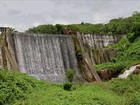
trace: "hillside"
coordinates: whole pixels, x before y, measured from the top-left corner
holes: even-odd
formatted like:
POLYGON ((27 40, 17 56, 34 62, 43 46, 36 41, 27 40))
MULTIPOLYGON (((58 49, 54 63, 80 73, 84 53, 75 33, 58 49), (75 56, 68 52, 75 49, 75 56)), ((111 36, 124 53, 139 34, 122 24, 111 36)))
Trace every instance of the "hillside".
POLYGON ((118 50, 118 54, 116 58, 113 58, 115 59, 111 62, 104 63, 102 64, 96 65, 97 70, 101 70, 105 68, 111 68, 116 69, 120 68, 122 69, 126 69, 131 66, 136 64, 140 63, 140 38, 138 38, 132 43, 129 42, 127 38, 125 38, 121 40, 117 43, 113 45, 107 47, 110 49, 114 49, 118 50))
POLYGON ((82 83, 75 84, 73 85, 73 89, 71 91, 67 91, 63 89, 63 84, 59 84, 51 83, 44 81, 34 79, 34 78, 21 73, 17 73, 1 69, 0 70, 0 98, 0 104, 3 105, 120 105, 118 104, 125 105, 139 105, 140 103, 140 83, 139 85, 140 79, 140 75, 133 75, 131 76, 127 79, 115 79, 105 83, 97 83, 91 84, 93 83, 88 83, 80 84, 82 83))

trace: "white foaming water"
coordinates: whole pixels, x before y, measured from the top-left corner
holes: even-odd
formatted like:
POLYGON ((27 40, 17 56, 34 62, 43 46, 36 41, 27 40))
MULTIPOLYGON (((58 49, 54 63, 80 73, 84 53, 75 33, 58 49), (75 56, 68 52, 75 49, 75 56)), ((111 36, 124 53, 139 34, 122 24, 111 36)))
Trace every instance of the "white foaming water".
POLYGON ((65 74, 67 69, 71 68, 75 70, 76 74, 76 76, 80 79, 82 79, 82 77, 79 70, 77 65, 77 61, 75 55, 74 44, 71 36, 61 35, 40 35, 30 34, 28 35, 24 33, 17 33, 12 36, 13 38, 14 45, 13 46, 15 47, 13 52, 14 52, 18 65, 21 71, 22 72, 23 72, 36 77, 37 79, 46 80, 54 82, 65 82, 66 78, 65 74))
POLYGON ((123 73, 124 74, 119 75, 119 78, 126 78, 133 73, 137 66, 140 66, 140 65, 136 65, 131 67, 130 68, 123 73))

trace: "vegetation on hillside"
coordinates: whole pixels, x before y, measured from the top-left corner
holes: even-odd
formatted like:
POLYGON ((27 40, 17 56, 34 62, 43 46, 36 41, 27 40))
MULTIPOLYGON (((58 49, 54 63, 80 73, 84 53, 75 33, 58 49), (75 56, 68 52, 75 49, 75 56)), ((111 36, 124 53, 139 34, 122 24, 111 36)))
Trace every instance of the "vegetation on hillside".
MULTIPOLYGON (((133 16, 126 18, 121 22, 123 23, 124 21, 125 25, 124 26, 127 26, 126 37, 126 38, 121 39, 118 43, 108 46, 108 48, 112 49, 116 49, 118 50, 118 54, 117 57, 112 60, 112 62, 103 63, 103 64, 96 65, 97 70, 101 70, 105 68, 113 68, 114 70, 121 69, 119 68, 123 69, 127 69, 129 67, 138 63, 140 63, 140 13, 136 12, 133 15, 133 16)), ((124 30, 126 29, 122 27, 121 29, 124 30)), ((121 30, 117 31, 120 32, 121 35, 121 30)), ((122 26, 124 25, 120 25, 122 26)), ((116 22, 116 19, 115 20, 116 22)))
POLYGON ((139 85, 140 80, 140 76, 138 75, 133 75, 131 76, 127 79, 115 79, 105 83, 86 84, 74 84, 74 89, 71 91, 67 91, 63 89, 63 84, 47 83, 49 82, 34 79, 34 78, 21 73, 17 73, 1 69, 0 70, 0 104, 3 105, 120 105, 118 104, 125 105, 139 105, 140 103, 140 83, 139 85))
POLYGON ((51 25, 52 24, 46 25, 47 24, 37 26, 37 27, 30 28, 25 32, 32 33, 39 33, 56 34, 73 34, 78 31, 78 32, 90 34, 109 34, 107 35, 116 34, 114 35, 120 34, 118 35, 122 34, 126 34, 130 33, 129 36, 129 37, 133 36, 134 33, 131 32, 135 31, 136 33, 136 30, 139 31, 138 27, 140 26, 140 13, 138 12, 134 12, 132 16, 125 18, 118 18, 110 20, 109 23, 105 24, 94 24, 81 22, 81 24, 75 24, 65 25, 61 24, 51 25))
POLYGON ((101 70, 105 68, 113 68, 115 70, 116 68, 116 70, 120 68, 122 69, 126 69, 131 66, 136 64, 140 63, 140 38, 138 38, 140 37, 136 38, 134 42, 132 43, 129 42, 127 38, 122 39, 117 43, 107 47, 111 49, 116 49, 118 50, 118 54, 117 57, 112 60, 112 62, 103 63, 103 64, 96 65, 97 70, 101 70))

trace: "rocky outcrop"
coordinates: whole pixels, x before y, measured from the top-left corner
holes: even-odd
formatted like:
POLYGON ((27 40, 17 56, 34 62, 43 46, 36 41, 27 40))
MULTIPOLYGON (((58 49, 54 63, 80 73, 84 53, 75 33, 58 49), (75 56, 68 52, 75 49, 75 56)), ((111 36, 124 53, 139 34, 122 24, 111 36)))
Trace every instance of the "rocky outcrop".
POLYGON ((111 80, 112 76, 111 78, 112 73, 112 69, 105 69, 98 72, 98 73, 101 79, 105 81, 111 80))
POLYGON ((111 79, 116 77, 120 74, 121 70, 122 69, 118 69, 116 70, 109 68, 105 68, 107 69, 104 69, 100 71, 98 71, 98 73, 100 77, 102 80, 102 81, 106 81, 111 80, 111 79))

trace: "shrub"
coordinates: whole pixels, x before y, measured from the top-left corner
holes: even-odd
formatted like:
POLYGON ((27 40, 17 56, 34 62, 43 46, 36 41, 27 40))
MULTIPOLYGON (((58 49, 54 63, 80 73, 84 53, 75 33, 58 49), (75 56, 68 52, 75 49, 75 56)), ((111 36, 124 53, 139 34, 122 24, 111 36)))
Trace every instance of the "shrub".
POLYGON ((71 91, 72 89, 72 83, 68 82, 63 85, 63 89, 67 91, 71 91))
POLYGON ((27 81, 30 81, 35 84, 33 80, 31 80, 33 79, 29 77, 24 74, 14 73, 12 73, 12 72, 1 69, 0 70, 0 105, 7 104, 12 104, 17 100, 26 100, 29 93, 31 93, 32 90, 35 86, 33 88, 32 84, 31 84, 27 81))
POLYGON ((72 69, 68 69, 66 73, 67 81, 72 83, 74 77, 75 71, 72 69))
POLYGON ((134 34, 135 33, 130 33, 127 35, 127 39, 128 39, 130 43, 134 42, 135 39, 134 34))
POLYGON ((134 26, 131 33, 128 34, 127 37, 130 43, 134 42, 140 35, 140 29, 139 24, 138 24, 134 26))

